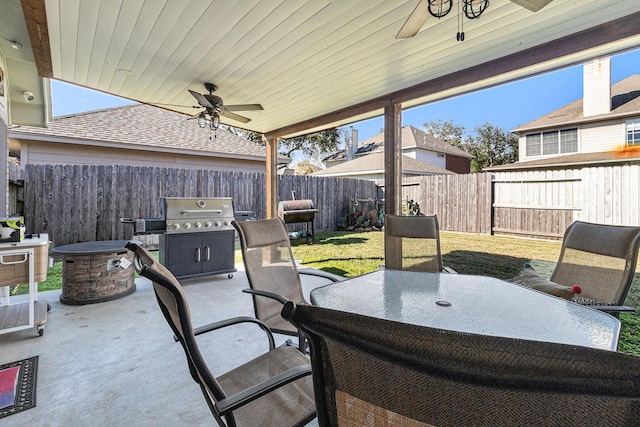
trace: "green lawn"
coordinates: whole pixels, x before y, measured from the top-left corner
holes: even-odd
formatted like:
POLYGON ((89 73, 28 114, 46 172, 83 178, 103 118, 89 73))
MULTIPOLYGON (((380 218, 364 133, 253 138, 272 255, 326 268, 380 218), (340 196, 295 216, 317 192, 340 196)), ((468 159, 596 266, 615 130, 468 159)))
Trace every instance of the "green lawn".
MULTIPOLYGON (((544 276, 549 277, 560 252, 561 242, 508 237, 446 232, 441 232, 441 245, 444 263, 461 274, 477 274, 506 279, 515 276, 525 262, 529 262, 544 276)), ((333 232, 331 233, 318 233, 315 245, 306 244, 306 239, 292 240, 294 256, 308 266, 348 277, 352 277, 376 270, 384 263, 383 232, 360 233, 348 232, 333 232)), ((640 313, 621 313, 622 329, 619 350, 640 356, 640 313)), ((48 272, 47 280, 39 284, 39 291, 61 288, 61 263, 57 262, 48 272)), ((636 275, 636 279, 627 299, 626 304, 640 308, 640 275, 636 275)), ((236 262, 241 262, 242 258, 238 245, 236 245, 236 262)), ((16 291, 20 293, 26 293, 28 287, 22 284, 16 291)))

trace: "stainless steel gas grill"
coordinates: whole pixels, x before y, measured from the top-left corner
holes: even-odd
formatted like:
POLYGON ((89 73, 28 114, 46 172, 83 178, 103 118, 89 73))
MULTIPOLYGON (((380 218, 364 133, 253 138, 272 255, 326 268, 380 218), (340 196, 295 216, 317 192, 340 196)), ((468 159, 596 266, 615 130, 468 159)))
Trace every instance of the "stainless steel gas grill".
POLYGON ((166 267, 178 278, 186 278, 227 273, 230 279, 233 275, 234 269, 235 230, 231 224, 234 218, 233 198, 217 197, 215 198, 164 198, 160 200, 161 214, 166 223, 166 233, 159 235, 159 260, 166 267))
POLYGON ((292 200, 282 201, 278 203, 278 215, 286 224, 299 223, 306 223, 307 232, 307 236, 309 236, 308 225, 311 224, 311 240, 307 240, 314 242, 315 240, 315 235, 314 224, 315 214, 319 211, 315 208, 314 201, 307 199, 300 200, 292 200))

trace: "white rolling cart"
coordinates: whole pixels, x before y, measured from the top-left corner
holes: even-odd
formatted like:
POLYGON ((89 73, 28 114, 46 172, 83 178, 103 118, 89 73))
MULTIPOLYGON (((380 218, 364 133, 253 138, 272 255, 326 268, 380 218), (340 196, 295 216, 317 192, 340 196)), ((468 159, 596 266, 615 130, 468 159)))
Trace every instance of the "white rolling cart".
POLYGON ((41 337, 44 332, 44 328, 47 318, 48 304, 46 300, 38 301, 37 283, 46 279, 48 264, 48 251, 49 243, 47 234, 38 234, 18 242, 0 243, 0 299, 0 334, 8 333, 30 328, 35 328, 41 337), (29 283, 28 302, 11 303, 10 286, 29 283))

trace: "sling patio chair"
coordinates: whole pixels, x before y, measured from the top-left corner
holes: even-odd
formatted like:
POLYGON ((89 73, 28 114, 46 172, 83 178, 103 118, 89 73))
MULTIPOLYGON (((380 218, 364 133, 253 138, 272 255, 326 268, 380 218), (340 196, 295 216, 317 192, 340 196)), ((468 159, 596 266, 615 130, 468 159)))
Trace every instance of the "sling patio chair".
MULTIPOLYGON (((273 336, 266 325, 252 317, 237 317, 193 329, 188 302, 181 286, 173 275, 142 247, 129 242, 126 247, 134 253, 134 264, 138 273, 152 281, 155 294, 161 310, 164 316, 184 350, 192 378, 200 386, 205 399, 214 417, 220 426, 304 426, 315 418, 314 399, 310 366, 308 358, 293 347, 276 347, 273 336), (269 342, 269 351, 246 363, 222 375, 216 377, 210 372, 197 344, 195 336, 241 323, 257 324, 266 334, 269 342)), ((234 354, 229 352, 227 358, 234 354)))
POLYGON ((456 273, 454 270, 443 265, 440 246, 439 224, 436 215, 428 216, 401 216, 385 214, 385 222, 386 236, 392 237, 401 238, 402 250, 402 270, 433 272, 441 272, 456 273))
POLYGON ((272 331, 276 333, 298 337, 298 345, 301 351, 306 351, 305 342, 295 327, 281 317, 282 306, 286 301, 306 302, 303 292, 300 274, 322 277, 334 283, 345 279, 343 277, 317 270, 298 269, 291 248, 289 237, 284 222, 279 218, 255 221, 234 221, 233 225, 237 229, 240 239, 244 264, 250 288, 242 291, 252 294, 254 309, 256 318, 267 324, 272 331))
POLYGON ((283 316, 304 331, 309 341, 318 420, 320 426, 361 425, 416 427, 437 426, 583 426, 590 425, 623 426, 636 425, 640 419, 640 357, 621 353, 571 345, 462 333, 397 322, 324 308, 289 302, 283 307, 283 316))
POLYGON ((633 282, 640 243, 640 227, 633 227, 605 225, 576 221, 568 227, 565 232, 558 262, 550 278, 552 282, 566 286, 579 285, 582 293, 573 297, 574 302, 592 306, 598 309, 612 313, 618 313, 622 311, 635 311, 632 307, 624 306, 625 300, 633 282))

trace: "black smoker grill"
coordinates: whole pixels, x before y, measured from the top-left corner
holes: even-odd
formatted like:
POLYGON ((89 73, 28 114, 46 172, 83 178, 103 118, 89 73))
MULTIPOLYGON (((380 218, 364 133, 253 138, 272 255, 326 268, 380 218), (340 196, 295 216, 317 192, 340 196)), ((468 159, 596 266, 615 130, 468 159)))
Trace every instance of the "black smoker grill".
POLYGON ((308 228, 309 222, 311 225, 311 241, 315 243, 315 238, 314 221, 315 215, 318 211, 315 207, 313 201, 308 199, 301 200, 294 200, 282 201, 278 203, 278 215, 286 224, 301 223, 306 223, 307 235, 309 235, 308 228))

